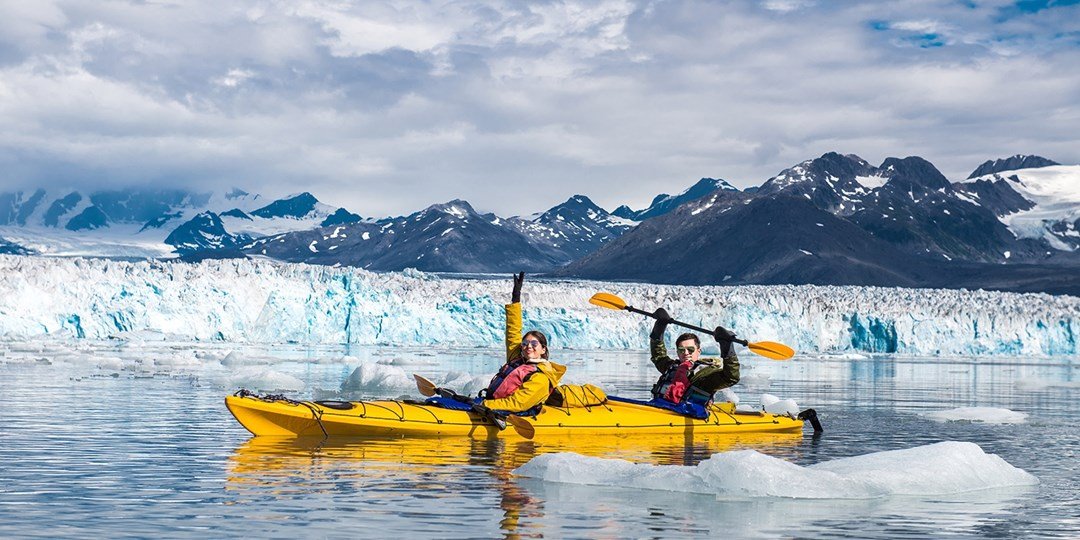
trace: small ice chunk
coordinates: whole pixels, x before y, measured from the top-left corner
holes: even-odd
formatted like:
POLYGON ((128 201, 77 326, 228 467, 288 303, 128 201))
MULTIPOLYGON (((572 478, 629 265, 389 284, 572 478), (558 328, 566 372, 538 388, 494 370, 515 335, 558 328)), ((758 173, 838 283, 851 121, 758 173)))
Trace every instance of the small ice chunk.
POLYGON ((789 414, 793 416, 799 414, 799 409, 797 403, 792 399, 782 399, 770 394, 762 394, 761 398, 761 404, 765 411, 771 414, 789 414))
POLYGON ((269 361, 250 357, 239 351, 233 351, 229 352, 220 362, 222 366, 227 367, 247 366, 252 365, 269 364, 269 361))
POLYGON ((730 388, 724 388, 717 392, 714 396, 714 401, 719 402, 729 402, 737 405, 740 403, 740 399, 738 395, 730 388))
POLYGON ((961 421, 981 422, 991 424, 1012 424, 1025 423, 1028 415, 1025 413, 1013 411, 1008 409, 985 407, 962 407, 948 410, 924 413, 920 415, 937 422, 961 421))
POLYGON ((386 393, 392 391, 400 391, 408 389, 415 389, 415 380, 400 367, 370 362, 359 364, 341 385, 341 392, 386 393))
POLYGON ((228 379, 228 386, 234 388, 245 388, 250 390, 268 392, 299 391, 305 387, 304 381, 290 375, 269 369, 251 366, 240 369, 228 379))

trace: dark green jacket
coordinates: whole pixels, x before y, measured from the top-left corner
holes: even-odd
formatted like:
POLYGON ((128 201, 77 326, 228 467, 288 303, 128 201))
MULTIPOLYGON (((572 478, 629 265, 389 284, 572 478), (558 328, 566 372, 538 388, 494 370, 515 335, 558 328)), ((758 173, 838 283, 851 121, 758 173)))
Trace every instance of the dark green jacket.
MULTIPOLYGON (((696 362, 690 378, 690 385, 710 394, 737 384, 740 379, 740 364, 736 354, 733 349, 728 357, 723 359, 711 358, 701 358, 696 362)), ((658 371, 665 373, 670 369, 678 365, 679 361, 669 357, 663 339, 650 339, 651 359, 658 371)))

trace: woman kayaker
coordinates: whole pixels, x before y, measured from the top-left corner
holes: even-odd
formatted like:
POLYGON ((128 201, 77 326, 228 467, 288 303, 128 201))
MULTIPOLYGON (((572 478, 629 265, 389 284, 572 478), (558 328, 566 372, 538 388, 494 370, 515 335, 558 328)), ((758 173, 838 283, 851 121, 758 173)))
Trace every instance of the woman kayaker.
POLYGON ((549 361, 548 343, 545 334, 534 329, 522 335, 523 324, 522 319, 521 292, 525 274, 521 272, 513 277, 514 282, 510 304, 505 305, 505 330, 506 362, 492 379, 488 387, 480 392, 481 399, 476 402, 490 409, 528 415, 539 413, 543 403, 557 386, 566 370, 565 366, 549 361))

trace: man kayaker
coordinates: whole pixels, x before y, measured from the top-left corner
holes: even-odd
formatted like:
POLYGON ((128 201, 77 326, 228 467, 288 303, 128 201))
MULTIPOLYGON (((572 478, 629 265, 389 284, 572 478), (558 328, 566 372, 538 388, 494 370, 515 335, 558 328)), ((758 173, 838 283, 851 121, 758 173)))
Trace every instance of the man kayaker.
POLYGON ((664 341, 664 334, 667 326, 673 319, 664 308, 659 308, 653 314, 657 320, 650 334, 651 361, 662 374, 652 390, 653 396, 676 404, 687 402, 704 405, 711 401, 714 393, 722 389, 735 385, 740 379, 739 359, 731 347, 735 334, 719 325, 711 335, 720 346, 721 358, 701 358, 701 346, 699 337, 691 332, 678 335, 675 342, 678 359, 673 359, 668 356, 664 341))
POLYGON ((505 330, 506 362, 492 379, 488 387, 480 392, 481 400, 476 401, 489 409, 529 415, 539 413, 543 403, 558 385, 567 367, 549 361, 547 337, 540 331, 532 330, 522 335, 523 324, 522 318, 521 293, 525 272, 513 276, 512 303, 505 305, 505 330))

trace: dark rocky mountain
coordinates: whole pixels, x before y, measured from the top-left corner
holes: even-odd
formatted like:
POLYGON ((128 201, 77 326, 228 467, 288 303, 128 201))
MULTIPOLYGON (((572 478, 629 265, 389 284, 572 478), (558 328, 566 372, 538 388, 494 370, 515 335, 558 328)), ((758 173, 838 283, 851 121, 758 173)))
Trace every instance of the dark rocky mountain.
POLYGON ((30 255, 34 253, 32 251, 18 244, 9 241, 3 238, 0 238, 0 254, 19 255, 30 255))
POLYGON ((92 230, 107 227, 109 223, 109 219, 103 211, 96 206, 88 206, 80 213, 68 221, 65 226, 66 230, 75 231, 92 230))
MULTIPOLYGON (((1051 260, 1067 260, 1080 259, 1080 167, 1046 165, 1055 162, 1036 156, 1029 156, 1026 162, 1041 166, 1009 170, 971 178, 953 184, 954 190, 979 205, 995 213, 1010 231, 1039 247, 1036 258, 1051 260)), ((1014 166, 1016 162, 1002 167, 1014 166)))
POLYGON ((913 286, 919 277, 930 272, 929 261, 918 261, 870 235, 851 222, 820 209, 802 197, 779 196, 758 198, 738 193, 722 193, 711 200, 687 204, 668 214, 648 221, 595 253, 556 271, 557 275, 590 278, 688 284, 747 284, 803 283, 913 286))
MULTIPOLYGON (((1033 202, 1026 199, 1014 189, 1009 180, 990 177, 992 178, 981 178, 971 181, 954 183, 953 187, 956 192, 966 196, 975 201, 981 206, 999 216, 1005 216, 1019 211, 1028 210, 1036 206, 1033 202)), ((1019 182, 1019 178, 1012 176, 1012 182, 1019 182)))
POLYGON ((166 212, 161 215, 145 223, 140 230, 140 232, 150 229, 158 229, 162 228, 169 223, 184 217, 181 212, 166 212))
POLYGON ((148 224, 155 221, 163 223, 162 218, 179 208, 197 208, 205 206, 211 197, 210 193, 195 193, 184 190, 132 188, 128 189, 96 191, 86 195, 76 192, 70 192, 61 197, 54 198, 41 188, 30 195, 20 192, 0 194, 0 225, 62 227, 71 231, 90 230, 105 227, 115 223, 148 224), (35 222, 29 221, 33 215, 38 215, 35 222), (80 209, 80 202, 85 205, 80 209))
POLYGON ((334 225, 357 223, 363 220, 358 214, 351 213, 344 208, 338 208, 336 211, 328 216, 320 223, 319 227, 326 227, 334 225))
POLYGON ((196 208, 206 206, 211 196, 209 193, 195 193, 184 190, 146 189, 124 189, 90 193, 89 199, 111 222, 126 223, 145 223, 162 215, 177 207, 191 207, 196 208))
POLYGON ((372 223, 364 222, 325 227, 314 230, 283 234, 260 239, 245 248, 245 253, 263 255, 281 260, 319 264, 341 264, 376 270, 398 270, 411 267, 424 271, 469 272, 508 272, 523 270, 532 272, 550 269, 560 263, 556 257, 537 248, 524 234, 506 225, 497 217, 479 214, 466 201, 454 200, 446 203, 434 205, 411 215, 372 223))
POLYGON ((319 201, 309 193, 305 192, 295 196, 275 201, 268 205, 251 212, 252 215, 264 218, 292 218, 299 219, 309 215, 314 211, 319 201))
MULTIPOLYGON (((828 153, 819 158, 806 161, 786 170, 763 184, 756 196, 775 196, 779 194, 804 198, 819 208, 848 219, 873 235, 911 254, 936 256, 948 260, 963 260, 981 262, 1000 262, 1042 258, 1046 247, 1038 241, 1017 239, 998 218, 994 210, 977 204, 966 193, 960 192, 929 162, 919 157, 888 158, 879 167, 873 167, 857 156, 828 153)), ((1014 204, 1020 204, 1013 198, 1009 200, 1014 204)), ((997 197, 1006 200, 1005 193, 997 197)))
POLYGON ((581 257, 629 230, 634 223, 611 215, 584 196, 577 195, 533 218, 501 218, 493 214, 479 214, 466 201, 456 200, 431 207, 408 216, 371 222, 353 221, 325 226, 315 230, 281 234, 258 240, 244 250, 248 253, 297 262, 352 265, 375 270, 399 270, 410 267, 428 271, 461 272, 547 271, 581 257))
MULTIPOLYGON (((722 180, 703 178, 679 195, 658 195, 646 209, 636 211, 624 206, 610 214, 580 194, 544 212, 527 218, 481 214, 459 199, 405 216, 374 221, 321 203, 308 192, 273 202, 250 212, 257 197, 237 188, 222 197, 176 190, 125 190, 51 194, 41 190, 0 194, 0 226, 57 227, 62 236, 124 223, 141 224, 142 241, 160 233, 184 260, 260 255, 286 261, 349 265, 383 271, 411 268, 443 272, 551 272, 564 276, 686 284, 801 283, 907 286, 977 287, 1080 293, 1080 190, 1072 189, 1071 179, 1080 177, 1080 168, 1060 167, 1033 172, 1056 163, 1040 156, 1018 156, 985 162, 965 181, 951 183, 929 162, 919 157, 889 158, 876 167, 856 156, 831 152, 788 168, 758 187, 741 191, 722 180), (218 215, 206 208, 233 208, 218 215)), ((0 253, 28 253, 34 250, 0 239, 0 253)))
POLYGON ((1037 239, 1018 239, 997 217, 1032 205, 1001 180, 952 184, 922 157, 890 158, 875 168, 856 156, 829 153, 786 170, 751 193, 720 193, 680 206, 676 211, 648 221, 593 253, 555 272, 560 276, 687 284, 782 283, 849 284, 899 286, 980 287, 1013 290, 1037 290, 1074 294, 1080 291, 1080 257, 1058 251, 1046 260, 1048 245, 1037 239))
POLYGON ((1059 165, 1059 163, 1040 156, 1030 155, 1018 155, 1007 158, 986 161, 977 168, 969 175, 969 179, 996 173, 1021 169, 1036 168, 1059 165))
POLYGON ((582 195, 574 195, 564 202, 550 209, 533 219, 512 218, 504 221, 527 237, 531 243, 544 252, 554 255, 559 264, 564 264, 594 251, 606 242, 618 237, 634 226, 634 222, 610 214, 582 195))
POLYGON ((50 206, 46 212, 43 219, 43 225, 50 227, 58 227, 61 217, 67 214, 75 208, 82 199, 82 195, 76 192, 72 192, 65 196, 54 201, 50 206))
POLYGON ((253 221, 252 219, 248 214, 237 208, 232 209, 221 213, 220 216, 225 217, 233 217, 249 221, 253 221))
MULTIPOLYGON (((249 234, 234 234, 227 230, 220 217, 226 216, 246 221, 253 221, 252 215, 267 219, 278 219, 295 220, 309 218, 315 215, 321 203, 310 193, 305 192, 298 195, 275 201, 248 214, 238 208, 234 208, 219 215, 209 211, 200 213, 178 227, 165 239, 165 243, 174 247, 175 252, 188 260, 201 260, 207 258, 227 258, 244 256, 241 250, 254 244, 257 240, 249 234), (217 254, 207 253, 215 250, 222 250, 217 254)), ((234 200, 251 196, 248 192, 234 188, 226 196, 226 200, 234 200)))
MULTIPOLYGON (((226 230, 219 216, 211 212, 203 212, 178 227, 165 239, 165 243, 174 247, 176 252, 181 255, 189 255, 218 250, 233 250, 253 242, 251 237, 244 235, 233 235, 226 230)), ((199 258, 206 258, 205 253, 199 258)))
POLYGON ((857 156, 829 152, 816 159, 808 160, 787 169, 762 184, 754 194, 760 196, 770 196, 781 193, 794 197, 803 197, 819 208, 838 215, 849 215, 862 208, 862 198, 888 180, 880 176, 875 168, 857 156))
POLYGON ((859 285, 874 286, 976 288, 1080 295, 1080 275, 1075 266, 1022 264, 1008 265, 949 261, 907 253, 878 238, 848 220, 816 207, 804 197, 779 196, 754 198, 744 194, 688 204, 667 215, 646 222, 592 254, 554 272, 556 276, 695 285, 776 284, 859 285))
POLYGON ((14 225, 25 226, 27 223, 27 219, 33 212, 41 201, 45 194, 44 190, 38 189, 33 193, 28 195, 22 191, 7 193, 0 193, 0 225, 14 225))
POLYGON ((910 253, 935 255, 950 260, 960 260, 980 262, 1003 262, 1014 256, 1017 260, 1035 258, 1045 250, 1036 242, 1018 240, 998 218, 994 212, 958 195, 945 177, 931 164, 922 158, 911 157, 902 159, 888 158, 878 170, 889 179, 883 186, 865 197, 862 209, 850 216, 851 220, 872 234, 910 253))
POLYGON ((661 194, 655 197, 648 208, 635 211, 624 205, 617 208, 611 215, 634 221, 641 221, 664 214, 687 202, 698 199, 717 190, 739 191, 738 189, 723 179, 701 178, 698 182, 678 195, 661 194))

